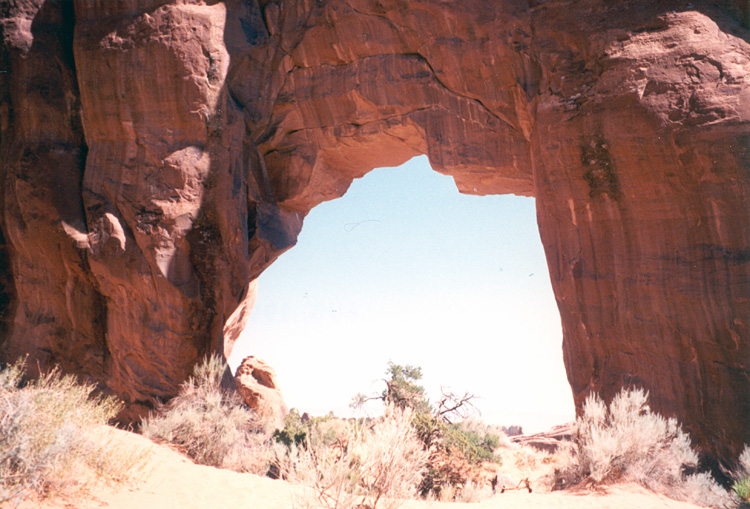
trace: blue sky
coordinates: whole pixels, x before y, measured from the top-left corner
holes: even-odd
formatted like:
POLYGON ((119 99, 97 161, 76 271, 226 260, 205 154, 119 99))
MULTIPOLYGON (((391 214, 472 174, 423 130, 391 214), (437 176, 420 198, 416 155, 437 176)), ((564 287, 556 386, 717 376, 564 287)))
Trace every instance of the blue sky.
POLYGON ((297 244, 260 276, 257 304, 229 362, 234 368, 244 356, 253 354, 269 362, 276 369, 287 405, 318 415, 333 411, 338 415, 352 415, 348 404, 356 392, 379 392, 388 361, 422 366, 424 384, 433 400, 439 395, 441 386, 476 394, 483 421, 502 425, 521 424, 528 431, 537 431, 573 419, 573 404, 562 361, 560 319, 553 296, 536 222, 534 199, 509 195, 477 197, 459 194, 451 178, 434 172, 423 155, 397 168, 379 168, 354 182, 344 197, 319 205, 308 214, 297 244))

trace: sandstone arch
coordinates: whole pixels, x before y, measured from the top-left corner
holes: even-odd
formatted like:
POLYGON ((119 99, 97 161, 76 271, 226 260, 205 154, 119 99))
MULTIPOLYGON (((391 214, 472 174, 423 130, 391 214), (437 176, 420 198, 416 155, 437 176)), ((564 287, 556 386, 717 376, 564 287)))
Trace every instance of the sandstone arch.
POLYGON ((728 462, 750 438, 750 229, 750 53, 747 2, 466 1, 326 0, 233 1, 99 0, 26 0, 4 10, 1 88, 2 220, 4 277, 2 358, 26 352, 43 366, 54 362, 99 381, 126 399, 134 416, 156 396, 170 396, 199 356, 209 350, 229 351, 253 305, 255 277, 296 240, 304 216, 316 203, 342 195, 352 179, 376 166, 397 164, 416 154, 427 153, 435 169, 453 176, 462 192, 533 194, 563 326, 565 364, 577 404, 593 389, 608 398, 625 383, 649 388, 656 409, 683 420, 698 444, 715 457, 728 462))

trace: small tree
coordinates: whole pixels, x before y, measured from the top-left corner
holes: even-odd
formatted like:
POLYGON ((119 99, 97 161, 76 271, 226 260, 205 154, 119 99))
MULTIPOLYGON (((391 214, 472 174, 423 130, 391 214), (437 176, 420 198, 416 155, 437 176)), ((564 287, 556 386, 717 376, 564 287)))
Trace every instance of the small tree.
POLYGON ((408 365, 399 365, 389 361, 386 372, 387 378, 382 379, 386 386, 382 393, 370 396, 360 393, 354 396, 351 407, 359 407, 368 401, 381 400, 387 405, 392 405, 400 409, 410 408, 417 413, 430 413, 431 409, 424 387, 418 384, 422 377, 422 371, 420 367, 408 365))
POLYGON ((448 424, 452 424, 456 420, 465 420, 478 412, 473 402, 477 395, 466 392, 462 395, 459 395, 441 387, 441 397, 438 401, 433 412, 436 418, 448 424))
POLYGON ((353 398, 352 406, 356 408, 368 401, 377 400, 382 401, 388 406, 412 411, 411 424, 429 457, 429 461, 420 485, 420 492, 424 495, 430 492, 437 492, 447 485, 462 485, 478 476, 478 465, 485 461, 499 461, 494 455, 494 449, 499 442, 499 437, 488 433, 479 434, 462 426, 460 422, 478 411, 472 401, 477 397, 467 392, 460 395, 441 388, 441 397, 433 407, 427 397, 425 388, 418 383, 422 377, 421 368, 409 365, 400 365, 389 362, 386 372, 385 389, 380 393, 369 396, 360 393, 353 398))

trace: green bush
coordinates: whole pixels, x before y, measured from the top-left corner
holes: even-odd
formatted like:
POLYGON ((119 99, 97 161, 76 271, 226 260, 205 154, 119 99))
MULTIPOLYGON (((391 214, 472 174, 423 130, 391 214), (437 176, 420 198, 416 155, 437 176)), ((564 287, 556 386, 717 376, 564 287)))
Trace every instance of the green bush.
POLYGON ((500 445, 500 437, 496 434, 485 432, 475 430, 467 427, 464 422, 459 423, 443 425, 443 436, 442 441, 445 448, 449 449, 453 448, 457 450, 471 463, 491 462, 500 464, 501 460, 494 452, 500 445))
POLYGON ((738 460, 737 466, 733 473, 734 481, 732 485, 732 491, 739 501, 740 508, 746 508, 750 509, 750 446, 745 446, 738 460))
POLYGON ((746 477, 745 478, 739 479, 734 482, 732 486, 732 489, 735 494, 741 501, 745 506, 750 505, 750 478, 746 477))
POLYGON ((62 374, 56 369, 26 384, 22 384, 25 360, 20 360, 0 371, 0 481, 0 502, 10 500, 17 501, 31 496, 70 495, 85 489, 100 479, 123 480, 127 479, 127 470, 139 460, 135 455, 122 454, 91 438, 94 433, 114 417, 121 408, 116 399, 94 395, 94 385, 78 384, 75 377, 62 374))
POLYGON ((276 441, 289 447, 293 445, 298 446, 310 442, 316 445, 330 446, 339 440, 345 424, 331 413, 325 416, 311 417, 306 414, 302 417, 297 409, 291 409, 285 418, 285 425, 284 429, 274 431, 273 437, 276 441))
POLYGON ((292 408, 285 418, 285 428, 280 430, 275 430, 273 437, 277 442, 289 447, 302 445, 307 438, 309 431, 309 426, 302 420, 300 415, 297 410, 292 408))

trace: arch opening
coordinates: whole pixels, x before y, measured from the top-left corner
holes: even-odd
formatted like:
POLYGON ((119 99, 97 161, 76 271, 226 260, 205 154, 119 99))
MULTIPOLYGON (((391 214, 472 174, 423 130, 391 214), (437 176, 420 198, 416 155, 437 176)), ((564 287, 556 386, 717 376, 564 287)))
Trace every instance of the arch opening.
POLYGON ((432 170, 426 156, 417 157, 398 167, 376 169, 354 182, 344 197, 320 205, 309 213, 295 248, 285 253, 260 277, 258 299, 244 333, 235 346, 229 363, 234 367, 247 355, 258 355, 276 368, 287 405, 315 414, 334 413, 345 416, 352 412, 347 405, 355 393, 376 391, 388 361, 422 366, 427 393, 435 399, 443 386, 476 394, 483 421, 506 425, 521 424, 525 431, 539 431, 574 418, 574 403, 563 365, 561 326, 536 222, 534 198, 507 195, 475 196, 459 193, 453 180, 432 170))

